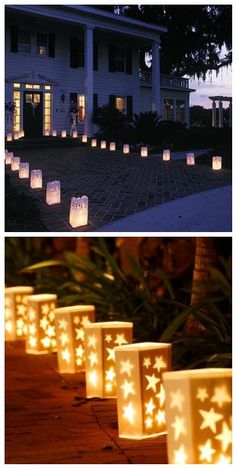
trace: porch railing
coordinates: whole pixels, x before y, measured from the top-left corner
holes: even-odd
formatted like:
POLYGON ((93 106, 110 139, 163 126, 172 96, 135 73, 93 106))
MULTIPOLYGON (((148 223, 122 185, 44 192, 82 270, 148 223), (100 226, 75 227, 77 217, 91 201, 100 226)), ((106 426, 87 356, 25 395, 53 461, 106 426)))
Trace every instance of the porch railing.
MULTIPOLYGON (((188 78, 178 77, 173 77, 169 75, 163 74, 161 74, 160 79, 160 83, 161 87, 174 88, 188 89, 189 87, 189 82, 188 78)), ((151 72, 142 72, 144 71, 140 72, 140 84, 144 86, 152 86, 152 76, 151 72)))

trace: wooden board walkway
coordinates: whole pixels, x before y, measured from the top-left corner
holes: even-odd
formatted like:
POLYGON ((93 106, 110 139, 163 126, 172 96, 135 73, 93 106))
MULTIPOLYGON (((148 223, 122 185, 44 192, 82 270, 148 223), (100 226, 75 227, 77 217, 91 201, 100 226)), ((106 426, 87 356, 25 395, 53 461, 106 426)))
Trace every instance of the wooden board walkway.
POLYGON ((6 446, 6 456, 5 463, 10 464, 135 464, 167 464, 166 436, 137 441, 119 439, 117 425, 116 399, 95 399, 89 400, 85 398, 85 390, 84 373, 61 375, 57 372, 57 365, 56 354, 35 356, 24 353, 24 342, 6 343, 6 434, 5 438, 6 446))

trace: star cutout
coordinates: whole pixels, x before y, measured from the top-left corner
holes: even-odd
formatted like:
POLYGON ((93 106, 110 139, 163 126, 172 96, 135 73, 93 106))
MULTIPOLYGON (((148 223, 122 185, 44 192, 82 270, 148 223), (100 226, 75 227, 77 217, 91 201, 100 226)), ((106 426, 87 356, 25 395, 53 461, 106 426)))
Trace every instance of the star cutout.
POLYGON ((40 327, 44 330, 46 330, 48 325, 49 325, 49 322, 45 316, 40 320, 40 327))
POLYGON ((76 356, 82 358, 84 353, 84 349, 83 349, 82 345, 80 345, 76 348, 75 349, 76 356))
POLYGON ((96 387, 97 386, 97 382, 98 378, 97 372, 98 371, 94 370, 88 373, 88 379, 90 383, 93 387, 96 387))
POLYGON ((162 407, 165 401, 165 392, 163 384, 160 384, 160 392, 155 396, 159 399, 160 407, 162 407))
POLYGON ((152 418, 149 417, 145 419, 145 422, 146 428, 151 428, 153 423, 153 422, 152 418))
POLYGON ((170 408, 177 408, 181 413, 183 409, 183 405, 184 397, 179 388, 177 391, 170 394, 171 400, 170 404, 170 408))
POLYGON ((18 305, 17 306, 17 314, 20 315, 25 315, 25 313, 27 309, 25 305, 21 304, 20 304, 18 305))
POLYGON ((202 402, 204 402, 209 396, 207 392, 207 389, 205 388, 199 388, 198 391, 196 398, 200 400, 202 402))
POLYGON ((35 323, 31 323, 33 324, 30 324, 28 328, 29 332, 29 334, 34 335, 36 334, 36 328, 35 323))
POLYGON ((29 309, 28 315, 30 320, 33 321, 36 317, 36 313, 34 309, 29 309))
POLYGON ((21 318, 17 320, 16 324, 18 329, 22 329, 24 326, 24 320, 21 318))
POLYGON ((201 461, 205 461, 204 460, 210 463, 212 460, 212 456, 216 451, 216 450, 212 448, 211 443, 211 439, 208 439, 204 445, 199 446, 199 449, 201 453, 199 457, 200 462, 201 461))
POLYGON ((134 387, 133 389, 134 383, 132 382, 130 382, 125 379, 124 383, 123 384, 122 386, 121 384, 121 388, 122 388, 124 393, 124 397, 125 399, 131 394, 135 395, 134 387))
POLYGON ((49 319, 52 323, 55 317, 55 313, 52 311, 50 311, 50 314, 49 312, 48 316, 49 319))
POLYGON ((66 330, 68 327, 68 321, 63 318, 63 319, 58 320, 58 325, 59 329, 66 330))
POLYGON ((132 403, 130 402, 129 404, 123 407, 123 417, 129 421, 131 423, 129 424, 134 424, 135 418, 135 414, 136 412, 134 408, 132 403))
POLYGON ((148 386, 147 384, 146 390, 151 389, 155 392, 156 392, 156 387, 157 383, 161 380, 159 378, 155 377, 155 376, 154 372, 151 376, 147 375, 145 375, 145 377, 148 381, 148 386))
POLYGON ((98 364, 98 362, 97 353, 96 353, 92 351, 91 352, 89 356, 88 354, 88 358, 90 361, 90 365, 92 368, 94 364, 98 364))
POLYGON ((12 317, 12 311, 8 308, 6 308, 5 311, 5 318, 8 319, 12 317))
POLYGON ((62 333, 59 337, 59 338, 61 342, 62 346, 65 346, 68 342, 69 344, 69 337, 67 333, 62 333))
POLYGON ((19 303, 22 301, 22 296, 20 295, 16 295, 16 302, 19 303))
POLYGON ((89 336, 88 337, 88 346, 93 348, 95 349, 96 347, 97 339, 95 335, 94 334, 89 336))
POLYGON ((48 304, 43 304, 41 307, 41 309, 43 314, 48 314, 50 310, 50 308, 48 304))
POLYGON ((13 324, 11 320, 7 320, 9 321, 6 321, 5 326, 5 330, 9 333, 11 333, 13 329, 13 324))
POLYGON ((149 402, 147 403, 145 403, 146 409, 145 414, 148 414, 152 415, 153 413, 153 411, 156 407, 154 403, 153 402, 153 398, 150 398, 149 402))
POLYGON ((36 338, 32 336, 30 336, 28 340, 28 342, 31 348, 32 347, 36 347, 37 342, 37 338, 36 338))
POLYGON ((46 331, 46 334, 50 337, 56 336, 55 335, 55 326, 50 325, 50 327, 49 325, 46 331))
POLYGON ((149 357, 145 358, 144 357, 143 365, 147 370, 151 364, 151 361, 149 357))
POLYGON ((83 328, 76 328, 75 330, 76 334, 76 338, 74 339, 79 340, 79 339, 83 341, 84 341, 84 337, 85 333, 83 328))
POLYGON ((122 334, 117 334, 116 336, 116 340, 115 338, 114 343, 118 344, 120 346, 124 344, 126 344, 129 342, 125 339, 124 334, 125 333, 120 333, 122 334))
POLYGON ((48 347, 50 347, 51 343, 51 341, 49 337, 43 337, 45 338, 41 339, 41 344, 42 342, 43 346, 47 348, 48 347))
POLYGON ((230 403, 232 400, 231 396, 227 393, 227 390, 225 386, 221 386, 223 387, 216 387, 214 390, 214 395, 211 399, 211 402, 214 402, 218 404, 219 408, 222 408, 223 404, 226 403, 230 403))
POLYGON ((225 457, 225 456, 221 454, 220 458, 219 459, 217 463, 216 461, 216 465, 220 464, 219 465, 231 464, 231 458, 229 457, 225 457))
POLYGON ((83 362, 81 358, 77 358, 76 361, 77 366, 81 366, 83 362))
POLYGON ((106 349, 108 353, 107 361, 111 360, 115 361, 115 349, 113 348, 106 348, 106 349))
POLYGON ((200 429, 204 429, 209 427, 212 431, 214 434, 216 431, 216 422, 217 422, 223 418, 223 415, 216 413, 215 414, 214 408, 211 408, 210 411, 199 410, 199 412, 203 418, 203 421, 200 427, 200 429))
POLYGON ((111 392, 113 388, 113 386, 111 382, 107 382, 109 383, 106 383, 105 387, 106 391, 107 392, 111 392))
POLYGON ((184 445, 181 445, 179 449, 178 450, 174 450, 174 463, 177 464, 185 464, 187 459, 187 455, 185 451, 184 445))
POLYGON ((55 308, 55 304, 53 301, 50 305, 50 309, 53 311, 55 308))
POLYGON ((166 368, 167 368, 167 365, 163 358, 163 356, 158 356, 160 357, 155 357, 155 365, 154 363, 153 368, 157 369, 157 370, 159 373, 161 369, 166 368))
POLYGON ((186 434, 185 422, 184 418, 180 417, 177 414, 175 417, 175 421, 170 425, 174 428, 175 434, 175 440, 176 442, 179 438, 181 434, 186 434))
POLYGON ((108 333, 105 337, 105 341, 109 343, 112 341, 112 336, 109 334, 108 333))
POLYGON ((91 323, 91 322, 88 316, 83 316, 81 320, 81 323, 83 326, 84 327, 89 324, 91 323))
POLYGON ((121 367, 120 372, 121 374, 126 373, 130 378, 131 374, 131 371, 134 367, 133 363, 132 365, 129 359, 125 360, 127 361, 121 361, 121 367))
POLYGON ((71 353, 70 353, 68 348, 67 348, 63 350, 62 349, 61 355, 63 360, 65 360, 69 365, 71 357, 71 353))
POLYGON ((78 325, 80 321, 80 317, 79 316, 75 316, 73 320, 73 323, 77 325, 78 325))
POLYGON ((165 416, 165 411, 163 410, 158 410, 158 412, 155 418, 158 424, 158 425, 165 424, 166 421, 165 416))
POLYGON ((116 375, 116 374, 113 367, 112 366, 109 370, 105 371, 106 375, 106 380, 111 381, 113 381, 115 379, 116 375))
POLYGON ((218 434, 220 435, 215 436, 215 439, 220 440, 222 443, 222 448, 223 452, 226 452, 228 448, 229 445, 232 444, 232 432, 229 428, 226 422, 223 422, 222 427, 222 433, 218 434))

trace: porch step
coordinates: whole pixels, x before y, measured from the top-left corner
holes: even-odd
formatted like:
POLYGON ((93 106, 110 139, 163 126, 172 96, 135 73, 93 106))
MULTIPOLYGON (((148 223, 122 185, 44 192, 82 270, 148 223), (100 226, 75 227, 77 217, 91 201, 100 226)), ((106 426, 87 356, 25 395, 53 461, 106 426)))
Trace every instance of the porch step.
POLYGON ((66 147, 83 146, 85 145, 81 142, 81 138, 73 138, 69 137, 64 138, 58 137, 52 137, 30 138, 23 138, 9 142, 5 141, 5 148, 11 151, 15 151, 23 149, 41 148, 54 147, 66 147))

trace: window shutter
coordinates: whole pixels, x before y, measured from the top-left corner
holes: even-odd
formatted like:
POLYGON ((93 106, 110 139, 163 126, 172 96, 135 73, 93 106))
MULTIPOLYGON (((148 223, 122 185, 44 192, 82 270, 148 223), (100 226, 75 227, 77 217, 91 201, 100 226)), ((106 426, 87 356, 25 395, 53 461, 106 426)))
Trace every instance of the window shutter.
POLYGON ((115 71, 114 62, 114 47, 113 45, 109 45, 109 72, 113 72, 115 71))
POLYGON ((126 51, 126 73, 128 74, 132 74, 132 49, 127 48, 126 51))
POLYGON ((55 35, 54 33, 50 33, 48 37, 48 45, 49 43, 48 52, 48 56, 52 58, 55 58, 55 35))
POLYGON ((109 98, 109 104, 110 108, 114 109, 115 107, 115 95, 110 95, 109 98))
POLYGON ((127 116, 128 120, 132 120, 133 116, 133 96, 127 96, 126 100, 127 116))
POLYGON ((94 42, 93 47, 93 69, 94 71, 98 71, 98 43, 96 42, 94 42))
POLYGON ((77 93, 70 93, 70 102, 77 103, 77 93))
POLYGON ((18 52, 18 28, 16 26, 12 26, 11 28, 10 37, 10 51, 15 53, 18 52))
POLYGON ((98 94, 93 94, 93 112, 96 112, 98 107, 98 94))

